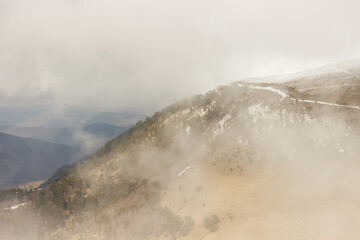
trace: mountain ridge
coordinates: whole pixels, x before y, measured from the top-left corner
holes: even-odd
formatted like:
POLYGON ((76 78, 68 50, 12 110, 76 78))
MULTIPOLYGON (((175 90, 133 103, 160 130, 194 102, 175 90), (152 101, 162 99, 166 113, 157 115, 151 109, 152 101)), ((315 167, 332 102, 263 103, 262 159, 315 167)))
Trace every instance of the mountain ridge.
MULTIPOLYGON (((359 153, 357 146, 360 142, 359 106, 341 102, 341 95, 351 96, 348 103, 357 102, 357 88, 336 86, 339 96, 331 96, 318 90, 314 93, 301 91, 296 82, 278 83, 260 83, 237 82, 219 87, 204 94, 181 100, 137 123, 129 130, 112 139, 94 154, 83 159, 64 171, 61 177, 29 197, 30 203, 19 208, 18 212, 32 210, 41 223, 46 219, 47 226, 33 226, 37 231, 32 239, 63 238, 68 235, 73 239, 143 239, 147 237, 155 239, 233 239, 240 236, 246 239, 335 239, 340 236, 350 240, 360 232, 356 224, 360 219, 355 213, 359 211, 358 201, 360 197, 353 187, 360 183, 357 173, 360 169, 357 157, 359 153), (332 228, 332 221, 336 221, 337 228, 332 228)), ((341 74, 333 81, 340 84, 348 80, 341 74)), ((15 210, 5 212, 12 217, 16 214, 15 210)), ((313 84, 315 80, 311 78, 308 84, 313 84)), ((9 223, 5 226, 16 228, 9 223)))

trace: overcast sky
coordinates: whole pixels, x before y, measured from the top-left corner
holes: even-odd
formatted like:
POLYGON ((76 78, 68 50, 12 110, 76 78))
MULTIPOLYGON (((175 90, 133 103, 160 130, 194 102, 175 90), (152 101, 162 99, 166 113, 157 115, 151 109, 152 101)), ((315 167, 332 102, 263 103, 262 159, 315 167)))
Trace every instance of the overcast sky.
POLYGON ((151 0, 0 0, 0 105, 23 105, 50 102, 61 104, 86 105, 119 109, 152 111, 161 108, 174 101, 196 93, 202 93, 218 85, 248 77, 288 73, 348 59, 360 58, 360 1, 356 0, 220 0, 151 0))

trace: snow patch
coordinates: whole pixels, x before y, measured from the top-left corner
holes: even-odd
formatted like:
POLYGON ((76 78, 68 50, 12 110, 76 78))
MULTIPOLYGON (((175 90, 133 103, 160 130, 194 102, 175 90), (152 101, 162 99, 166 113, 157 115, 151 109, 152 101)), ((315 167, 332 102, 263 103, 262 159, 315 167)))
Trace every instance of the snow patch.
POLYGON ((311 119, 309 115, 308 114, 304 114, 304 119, 307 121, 311 121, 311 119))
POLYGON ((186 135, 189 135, 190 133, 191 128, 192 127, 188 126, 186 128, 186 135))
POLYGON ((257 123, 258 119, 265 119, 271 121, 276 121, 280 120, 280 115, 276 112, 270 111, 272 110, 268 107, 270 106, 265 106, 261 103, 257 103, 259 104, 254 104, 248 107, 248 113, 253 116, 253 123, 257 123))
POLYGON ((231 114, 227 114, 217 123, 222 127, 223 127, 226 121, 227 121, 231 118, 231 114))
MULTIPOLYGON (((250 89, 266 90, 269 91, 273 92, 279 95, 283 98, 289 97, 289 95, 282 91, 278 89, 276 89, 272 87, 264 87, 251 85, 247 85, 250 89)), ((241 84, 238 84, 239 87, 243 87, 246 85, 241 84)))
POLYGON ((201 118, 205 116, 207 112, 208 111, 204 111, 204 110, 202 107, 199 111, 199 114, 201 118))
POLYGON ((231 119, 231 114, 229 113, 225 115, 218 123, 219 126, 214 132, 215 137, 217 135, 219 135, 223 133, 225 128, 225 123, 229 120, 231 119))
POLYGON ((259 103, 257 104, 255 104, 248 107, 248 111, 250 115, 257 115, 266 116, 266 115, 269 111, 269 107, 267 106, 264 107, 263 104, 259 103))
POLYGON ((180 112, 182 113, 179 114, 183 115, 188 114, 190 111, 190 109, 186 109, 180 112))
POLYGON ((289 97, 289 95, 288 95, 284 92, 280 90, 276 89, 272 87, 266 87, 254 86, 250 85, 249 88, 254 89, 265 90, 273 92, 279 95, 283 98, 289 97))
POLYGON ((5 210, 13 210, 18 209, 18 208, 27 204, 27 202, 25 203, 23 203, 12 206, 8 208, 5 208, 5 210))
POLYGON ((187 170, 191 168, 191 165, 188 166, 180 172, 179 173, 177 176, 178 177, 182 176, 187 170))
POLYGON ((349 108, 356 109, 360 110, 360 107, 359 106, 355 106, 339 104, 326 102, 322 101, 308 100, 299 99, 291 98, 291 100, 296 101, 296 100, 300 102, 311 103, 313 103, 317 104, 333 106, 338 107, 344 107, 349 108))

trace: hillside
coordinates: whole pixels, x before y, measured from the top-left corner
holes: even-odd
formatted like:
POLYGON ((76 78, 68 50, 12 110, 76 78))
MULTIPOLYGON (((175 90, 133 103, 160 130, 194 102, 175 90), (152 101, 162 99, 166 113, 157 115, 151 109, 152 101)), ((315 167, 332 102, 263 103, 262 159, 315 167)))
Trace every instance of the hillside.
POLYGON ((280 83, 262 83, 234 82, 203 94, 180 101, 156 113, 110 141, 94 154, 82 160, 63 172, 62 177, 40 190, 27 195, 21 200, 3 202, 2 223, 0 229, 2 236, 20 239, 25 232, 30 239, 238 239, 355 239, 360 235, 360 218, 357 213, 359 209, 360 193, 357 187, 360 183, 359 173, 360 117, 359 92, 360 82, 353 70, 348 72, 322 72, 312 75, 297 76, 280 83), (331 84, 332 91, 322 91, 331 84), (309 86, 315 86, 310 90, 306 90, 309 86))
POLYGON ((78 155, 79 150, 75 147, 71 147, 28 138, 23 138, 1 133, 0 134, 0 188, 9 187, 37 180, 41 180, 45 179, 60 166, 74 162, 78 155))

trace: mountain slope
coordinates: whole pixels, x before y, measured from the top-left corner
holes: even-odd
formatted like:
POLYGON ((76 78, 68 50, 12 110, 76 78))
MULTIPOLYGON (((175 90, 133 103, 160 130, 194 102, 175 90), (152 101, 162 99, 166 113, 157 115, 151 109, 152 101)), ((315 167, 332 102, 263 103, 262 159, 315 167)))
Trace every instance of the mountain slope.
POLYGON ((0 133, 0 188, 13 186, 37 180, 45 179, 57 168, 65 164, 73 162, 76 158, 77 148, 42 141, 34 139, 24 138, 14 136, 2 133, 0 133))
MULTIPOLYGON (((180 101, 166 108, 113 139, 93 155, 81 160, 65 171, 60 179, 55 181, 29 197, 30 203, 16 211, 3 211, 4 219, 19 219, 23 212, 31 212, 34 220, 31 225, 32 232, 28 235, 30 239, 178 239, 291 239, 357 239, 360 233, 360 219, 358 215, 360 198, 358 173, 360 169, 359 155, 360 135, 360 106, 356 105, 359 83, 352 74, 338 76, 331 81, 336 87, 338 95, 354 96, 347 100, 353 104, 337 102, 333 96, 319 89, 312 92, 301 91, 303 83, 314 86, 320 77, 332 79, 328 72, 315 78, 306 76, 302 79, 294 79, 281 83, 257 83, 237 82, 222 86, 205 94, 180 101), (348 81, 355 85, 345 89, 340 86, 348 81)), ((3 222, 4 229, 16 236, 16 226, 11 222, 3 222)))

